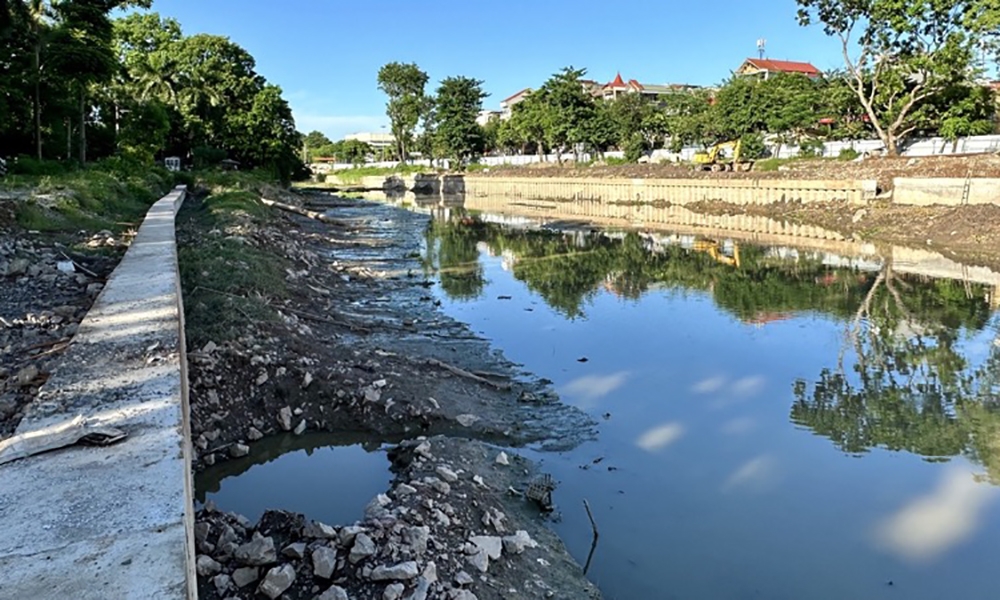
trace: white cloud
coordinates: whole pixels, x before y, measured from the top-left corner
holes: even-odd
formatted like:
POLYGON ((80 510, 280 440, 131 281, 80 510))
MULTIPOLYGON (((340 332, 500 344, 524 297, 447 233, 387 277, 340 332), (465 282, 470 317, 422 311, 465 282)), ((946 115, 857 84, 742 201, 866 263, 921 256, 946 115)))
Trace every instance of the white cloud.
POLYGON ((726 378, 721 376, 717 376, 715 377, 707 378, 697 383, 692 387, 692 391, 699 394, 709 394, 719 391, 726 383, 726 378))
POLYGON ((729 435, 740 435, 750 431, 756 427, 756 422, 753 418, 747 417, 742 417, 733 419, 723 424, 721 428, 722 432, 729 435))
POLYGON ((590 375, 578 378, 565 385, 561 390, 562 394, 575 398, 582 408, 594 408, 598 400, 606 396, 622 386, 625 382, 629 374, 628 372, 620 372, 605 376, 595 375, 590 375))
POLYGON ((679 439, 684 434, 684 428, 680 423, 671 422, 651 429, 642 434, 636 442, 637 446, 649 452, 653 452, 665 448, 679 439))
POLYGON ((733 383, 732 388, 733 395, 743 398, 748 398, 759 393, 764 386, 765 380, 762 376, 744 377, 733 383))
POLYGON ((775 460, 769 456, 763 455, 752 459, 742 465, 728 477, 722 488, 727 491, 739 487, 752 487, 758 490, 773 482, 775 475, 775 460))
POLYGON ((945 473, 936 488, 929 493, 910 502, 886 519, 876 530, 876 537, 879 544, 903 558, 916 562, 928 562, 941 555, 973 535, 989 502, 997 498, 998 492, 997 488, 976 482, 971 474, 955 466, 945 473))

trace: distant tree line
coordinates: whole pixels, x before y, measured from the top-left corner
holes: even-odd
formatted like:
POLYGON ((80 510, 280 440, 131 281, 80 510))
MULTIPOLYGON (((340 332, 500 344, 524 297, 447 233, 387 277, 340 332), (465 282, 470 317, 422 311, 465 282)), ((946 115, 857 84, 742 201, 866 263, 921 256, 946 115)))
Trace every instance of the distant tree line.
POLYGON ((764 140, 796 146, 807 156, 828 140, 880 139, 890 154, 896 154, 913 136, 938 135, 953 141, 963 136, 993 133, 996 127, 997 102, 993 89, 979 81, 983 65, 977 61, 977 51, 995 52, 1000 30, 1000 5, 994 0, 867 0, 861 3, 838 0, 797 0, 801 25, 821 24, 826 34, 841 40, 844 48, 844 69, 816 78, 795 74, 773 74, 769 77, 733 76, 715 89, 682 90, 653 98, 630 92, 608 102, 594 96, 582 80, 587 70, 566 67, 513 107, 509 120, 495 118, 483 127, 475 126, 484 96, 480 81, 457 76, 444 80, 434 96, 424 92, 429 77, 414 64, 389 63, 378 74, 379 87, 388 96, 387 111, 397 143, 396 155, 404 161, 415 147, 425 156, 452 158, 464 164, 484 153, 532 153, 623 150, 630 161, 651 150, 665 148, 676 150, 691 144, 703 146, 740 138, 749 152, 764 152, 764 140))
POLYGON ((201 164, 213 164, 227 157, 246 167, 267 169, 286 180, 302 169, 299 151, 301 144, 290 109, 280 90, 255 71, 255 61, 247 51, 224 37, 204 34, 185 36, 176 20, 161 18, 157 13, 133 12, 116 20, 110 15, 118 9, 149 8, 152 0, 0 0, 0 113, 0 148, 5 156, 22 155, 31 160, 72 161, 81 164, 113 155, 145 164, 173 154, 201 164))

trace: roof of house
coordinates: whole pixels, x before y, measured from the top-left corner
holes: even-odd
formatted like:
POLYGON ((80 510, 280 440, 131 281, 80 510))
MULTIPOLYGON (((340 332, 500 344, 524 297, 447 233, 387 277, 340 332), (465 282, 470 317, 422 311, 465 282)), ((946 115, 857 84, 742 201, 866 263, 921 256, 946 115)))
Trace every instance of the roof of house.
POLYGON ((615 79, 604 86, 606 88, 625 88, 627 87, 619 72, 617 73, 615 79))
POLYGON ((796 73, 811 75, 817 75, 822 72, 810 63, 806 62, 779 60, 752 58, 748 58, 745 62, 750 64, 758 69, 775 72, 796 73))
POLYGON ((533 90, 530 88, 525 88, 505 99, 500 102, 506 103, 528 93, 533 90))

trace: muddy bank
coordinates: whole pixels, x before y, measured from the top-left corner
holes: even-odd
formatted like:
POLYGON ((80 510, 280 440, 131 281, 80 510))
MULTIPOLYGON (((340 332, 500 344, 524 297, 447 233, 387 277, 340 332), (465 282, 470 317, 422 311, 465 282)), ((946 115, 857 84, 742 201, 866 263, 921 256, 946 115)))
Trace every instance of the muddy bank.
POLYGON ((865 207, 847 206, 841 203, 778 203, 766 205, 736 205, 718 202, 699 202, 685 207, 698 212, 712 214, 741 215, 757 215, 796 223, 820 226, 854 239, 931 249, 965 264, 1000 269, 1000 205, 975 205, 951 207, 937 206, 922 207, 893 205, 887 202, 873 202, 865 207))
MULTIPOLYGON (((420 589, 436 591, 425 597, 498 598, 510 587, 527 597, 597 597, 557 538, 547 531, 540 515, 505 505, 507 488, 525 489, 525 480, 496 478, 491 462, 496 454, 482 442, 513 446, 529 444, 553 449, 570 448, 593 435, 593 422, 584 414, 561 403, 546 384, 510 363, 463 324, 443 316, 435 304, 420 253, 428 217, 385 205, 325 198, 329 210, 325 223, 272 210, 261 220, 237 215, 224 226, 205 226, 200 199, 189 202, 177 220, 183 275, 185 246, 212 249, 213 240, 237 240, 250 251, 272 255, 281 263, 281 291, 255 293, 266 314, 252 314, 229 290, 205 290, 212 273, 188 271, 183 278, 187 305, 192 426, 196 471, 250 454, 254 444, 273 434, 350 431, 380 440, 438 435, 431 455, 447 462, 448 472, 465 473, 447 486, 422 482, 440 466, 426 456, 420 461, 399 461, 408 451, 395 452, 397 474, 391 520, 440 529, 441 542, 419 564, 419 574, 401 579, 406 598, 420 589), (523 529, 540 543, 527 560, 513 559, 494 575, 455 579, 462 560, 463 546, 470 535, 511 535, 523 529), (201 312, 212 296, 221 297, 227 328, 212 327, 211 337, 190 324, 204 322, 201 312), (489 505, 510 514, 510 526, 485 528, 479 512, 489 505), (397 488, 405 484, 419 490, 405 503, 397 488), (435 563, 439 579, 421 587, 419 576, 432 580, 435 563), (471 481, 473 474, 489 480, 486 486, 471 481), (429 514, 447 518, 429 523, 429 514)), ((291 597, 314 597, 338 580, 350 598, 379 597, 391 579, 373 583, 369 570, 385 563, 402 561, 397 532, 380 511, 367 521, 375 559, 344 564, 333 577, 306 577, 315 543, 290 568, 297 574, 291 597)), ((240 521, 244 538, 255 530, 270 531, 274 513, 268 513, 257 526, 207 510, 200 513, 199 532, 240 521)), ((202 552, 235 580, 236 569, 250 566, 203 543, 202 552)), ((201 570, 200 587, 209 595, 219 582, 221 597, 229 597, 226 581, 214 567, 201 570)), ((299 517, 287 517, 279 538, 282 545, 302 536, 299 517)), ((248 268, 237 254, 224 267, 237 270, 248 268)), ((520 464, 510 476, 527 477, 531 467, 520 464)), ((348 554, 350 548, 330 546, 324 553, 348 554)), ((281 200, 298 204, 302 199, 289 194, 281 200)), ((291 576, 279 568, 274 577, 291 576)))
POLYGON ((397 477, 391 489, 373 499, 365 511, 365 518, 357 524, 338 527, 309 520, 302 515, 278 511, 267 512, 256 525, 207 505, 198 515, 196 539, 198 545, 199 593, 202 599, 229 598, 235 593, 294 599, 393 598, 419 599, 440 598, 459 600, 512 598, 548 598, 581 599, 601 597, 554 535, 545 527, 536 502, 524 496, 545 483, 528 462, 479 442, 447 436, 403 443, 390 454, 397 477))

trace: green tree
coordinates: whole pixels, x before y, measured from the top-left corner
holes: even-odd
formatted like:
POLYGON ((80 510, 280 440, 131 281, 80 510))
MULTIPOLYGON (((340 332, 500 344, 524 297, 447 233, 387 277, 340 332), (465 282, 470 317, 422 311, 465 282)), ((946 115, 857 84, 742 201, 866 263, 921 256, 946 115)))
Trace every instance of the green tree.
POLYGON ((402 161, 408 161, 407 150, 421 117, 427 109, 427 99, 425 95, 425 87, 429 77, 415 64, 393 62, 382 66, 377 75, 378 87, 388 96, 387 113, 390 120, 392 133, 395 137, 398 153, 402 161))
POLYGON ((587 142, 587 123, 594 117, 595 103, 593 96, 586 91, 581 80, 586 73, 586 69, 577 69, 567 67, 546 81, 538 92, 530 96, 528 100, 537 99, 546 106, 541 120, 544 125, 545 139, 548 144, 557 154, 557 160, 561 161, 561 155, 565 152, 587 142))
POLYGON ((303 140, 307 149, 316 149, 329 146, 333 143, 326 135, 318 131, 312 131, 304 136, 303 140))
POLYGON ((936 119, 939 123, 938 132, 944 138, 956 144, 961 136, 986 135, 994 131, 997 106, 997 99, 992 89, 978 85, 960 85, 948 88, 934 99, 934 104, 940 108, 936 119))
POLYGON ((890 154, 897 156, 901 142, 923 125, 921 110, 930 99, 948 87, 969 79, 972 71, 973 48, 992 25, 996 25, 1000 6, 992 0, 796 0, 800 7, 799 20, 802 25, 821 23, 826 34, 839 38, 848 75, 848 84, 864 108, 872 126, 890 154))
POLYGON ((516 143, 524 147, 533 145, 538 156, 543 157, 545 153, 546 143, 546 136, 550 122, 553 120, 551 107, 546 100, 546 95, 543 90, 533 93, 513 107, 509 127, 505 129, 505 140, 509 143, 516 143))
POLYGON ((483 154, 485 142, 482 129, 475 120, 482 109, 482 101, 488 95, 481 89, 482 81, 462 76, 445 78, 436 92, 435 107, 435 146, 442 156, 455 159, 461 166, 483 154))

